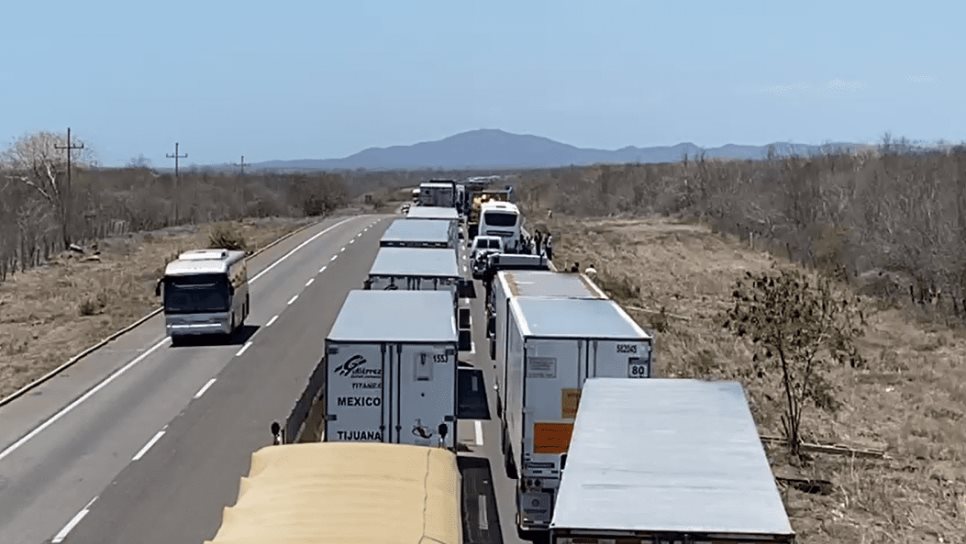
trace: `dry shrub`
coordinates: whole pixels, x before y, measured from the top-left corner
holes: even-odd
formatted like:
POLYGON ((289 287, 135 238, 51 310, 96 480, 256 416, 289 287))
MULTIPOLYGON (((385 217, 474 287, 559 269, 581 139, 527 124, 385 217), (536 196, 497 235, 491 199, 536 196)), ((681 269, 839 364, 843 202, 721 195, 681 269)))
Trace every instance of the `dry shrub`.
MULTIPOLYGON (((533 171, 521 175, 519 195, 529 216, 542 221, 550 208, 556 217, 624 217, 660 214, 704 222, 716 232, 731 234, 758 249, 769 250, 782 257, 825 272, 842 281, 854 281, 871 271, 880 271, 898 281, 897 290, 904 296, 888 295, 890 302, 917 306, 923 317, 966 324, 966 193, 966 147, 932 151, 917 150, 903 143, 886 142, 877 150, 851 154, 834 151, 812 156, 777 156, 759 161, 694 159, 671 164, 613 165, 533 171)), ((558 248, 567 242, 558 238, 558 248)))
MULTIPOLYGON (((789 486, 782 490, 787 511, 802 544, 866 542, 966 542, 966 471, 966 364, 966 332, 911 319, 903 309, 866 307, 866 334, 856 341, 863 365, 831 365, 827 377, 828 389, 838 403, 836 411, 813 409, 803 412, 803 439, 808 442, 835 443, 886 449, 890 459, 862 459, 814 453, 803 462, 778 445, 767 449, 776 476, 832 481, 828 494, 807 493, 789 486)), ((781 435, 782 393, 771 380, 746 380, 753 352, 721 327, 721 313, 733 307, 734 281, 748 272, 757 275, 793 265, 762 251, 754 251, 734 236, 713 234, 708 227, 665 219, 555 219, 544 223, 555 233, 560 262, 593 262, 601 276, 624 278, 640 290, 634 298, 615 297, 642 326, 655 334, 655 374, 660 376, 739 380, 745 386, 758 428, 763 435, 781 435), (655 322, 663 307, 670 329, 659 334, 655 322), (648 311, 632 311, 632 305, 648 311)), ((849 293, 848 285, 837 284, 836 288, 849 293)))
POLYGON ((102 312, 107 305, 108 301, 106 293, 102 291, 95 295, 86 297, 78 304, 78 314, 81 316, 93 316, 102 312))
POLYGON ((212 226, 209 233, 209 244, 211 248, 244 251, 248 251, 248 243, 244 236, 240 231, 240 226, 229 223, 219 223, 212 226))

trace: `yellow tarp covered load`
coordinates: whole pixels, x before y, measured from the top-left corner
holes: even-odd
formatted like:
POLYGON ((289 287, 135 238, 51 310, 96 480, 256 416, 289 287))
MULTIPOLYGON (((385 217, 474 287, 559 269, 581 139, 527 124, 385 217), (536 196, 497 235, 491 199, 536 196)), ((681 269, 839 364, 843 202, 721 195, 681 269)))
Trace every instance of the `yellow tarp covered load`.
POLYGON ((236 505, 224 509, 222 524, 214 539, 206 544, 366 544, 370 543, 459 544, 462 539, 461 512, 461 480, 454 454, 442 448, 376 443, 333 442, 296 444, 266 447, 254 452, 249 476, 242 478, 236 505))

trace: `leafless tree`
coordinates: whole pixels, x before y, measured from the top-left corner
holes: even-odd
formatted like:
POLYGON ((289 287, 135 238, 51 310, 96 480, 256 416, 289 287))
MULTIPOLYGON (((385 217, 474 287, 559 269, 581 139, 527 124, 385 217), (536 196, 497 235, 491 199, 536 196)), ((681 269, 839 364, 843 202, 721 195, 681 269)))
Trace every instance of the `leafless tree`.
MULTIPOLYGON (((71 162, 79 167, 90 164, 93 154, 89 148, 74 150, 58 150, 56 146, 66 146, 66 136, 51 132, 39 132, 26 135, 16 140, 12 146, 3 153, 2 159, 5 169, 9 171, 7 179, 24 184, 42 197, 56 214, 63 243, 68 246, 72 240, 72 220, 71 213, 73 196, 67 183, 67 153, 72 153, 71 162)), ((80 140, 75 140, 71 143, 82 144, 80 140)))

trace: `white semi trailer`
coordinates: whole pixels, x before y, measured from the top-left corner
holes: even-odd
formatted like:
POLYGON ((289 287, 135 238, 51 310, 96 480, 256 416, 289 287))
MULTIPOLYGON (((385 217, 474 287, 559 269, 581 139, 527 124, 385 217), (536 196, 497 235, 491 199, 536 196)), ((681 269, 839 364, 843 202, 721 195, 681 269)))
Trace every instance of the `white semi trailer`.
POLYGON ((420 184, 419 189, 419 203, 423 206, 429 206, 446 207, 456 209, 458 197, 458 191, 456 182, 451 180, 431 180, 420 184))
POLYGON ((455 452, 456 438, 458 337, 451 299, 446 292, 420 291, 354 291, 350 292, 325 342, 326 364, 324 441, 365 441, 445 447, 455 452))
POLYGON ((507 338, 503 449, 508 476, 517 480, 517 527, 523 535, 549 529, 564 457, 567 452, 583 385, 588 378, 601 377, 639 379, 651 377, 652 337, 639 327, 618 304, 610 300, 521 296, 511 298, 507 338))
POLYGON ((585 384, 550 528, 552 544, 656 543, 701 544, 790 544, 796 541, 741 385, 736 382, 677 379, 627 380, 594 378, 585 384))
POLYGON ((384 233, 380 241, 380 247, 440 248, 450 248, 455 250, 458 246, 458 229, 453 222, 428 219, 398 219, 392 222, 384 233))
POLYGON ((365 284, 366 290, 441 290, 450 292, 452 308, 456 308, 460 287, 463 282, 459 269, 456 252, 452 249, 440 248, 381 247, 378 252, 365 284))
POLYGON ((491 291, 491 300, 487 300, 487 332, 489 339, 489 352, 495 368, 497 400, 497 413, 501 416, 505 401, 504 396, 507 367, 506 363, 510 302, 515 296, 536 296, 545 297, 607 299, 607 295, 585 275, 577 273, 569 273, 535 270, 505 270, 497 272, 491 291))

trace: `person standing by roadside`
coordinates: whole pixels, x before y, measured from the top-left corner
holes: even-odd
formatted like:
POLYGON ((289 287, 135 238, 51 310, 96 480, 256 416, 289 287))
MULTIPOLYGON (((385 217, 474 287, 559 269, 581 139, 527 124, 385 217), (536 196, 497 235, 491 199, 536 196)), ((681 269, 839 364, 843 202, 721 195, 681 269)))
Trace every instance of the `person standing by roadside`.
POLYGON ((544 251, 546 256, 548 260, 553 261, 553 238, 551 233, 547 231, 546 236, 544 243, 544 251))

